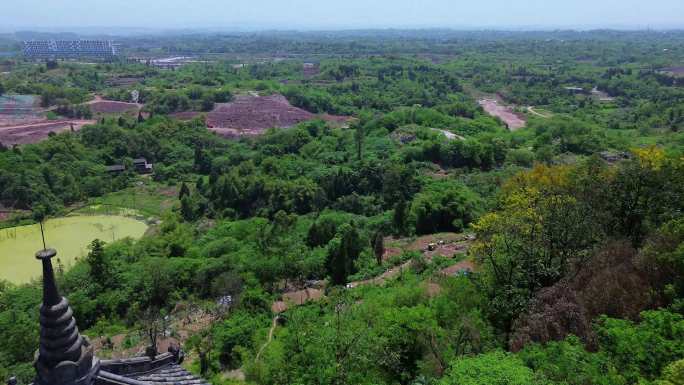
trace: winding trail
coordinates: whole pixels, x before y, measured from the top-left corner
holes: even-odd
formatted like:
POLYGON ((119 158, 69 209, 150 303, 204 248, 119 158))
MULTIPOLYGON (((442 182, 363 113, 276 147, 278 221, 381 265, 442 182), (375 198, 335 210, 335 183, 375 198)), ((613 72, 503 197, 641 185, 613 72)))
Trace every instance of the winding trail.
POLYGON ((255 362, 257 362, 265 349, 270 343, 272 341, 275 329, 277 327, 277 323, 281 315, 277 315, 273 318, 271 327, 269 330, 267 341, 262 345, 255 358, 255 362))
MULTIPOLYGON (((421 237, 407 246, 407 250, 420 250, 428 261, 432 260, 436 255, 440 255, 451 258, 457 252, 462 252, 467 251, 474 238, 460 234, 455 235, 459 238, 448 240, 448 243, 440 243, 436 249, 430 250, 425 249, 430 246, 428 245, 439 241, 432 236, 421 237)), ((316 300, 324 295, 322 290, 307 288, 308 289, 287 293, 283 295, 305 292, 306 297, 301 299, 300 303, 293 302, 277 301, 272 304, 272 310, 275 314, 272 320, 272 324, 269 330, 267 340, 260 348, 255 357, 254 363, 258 362, 261 356, 273 339, 275 330, 281 317, 281 313, 288 310, 288 303, 295 306, 301 305, 312 300, 316 300), (309 290, 314 290, 317 295, 311 296, 309 290)), ((409 270, 414 260, 408 260, 401 264, 393 267, 387 270, 378 276, 364 280, 351 282, 346 285, 347 289, 351 289, 366 285, 371 285, 382 286, 388 281, 401 275, 404 270, 409 270)), ((474 271, 476 266, 470 261, 463 261, 441 270, 441 274, 449 276, 459 273, 465 270, 474 271)), ((433 288, 427 291, 435 293, 439 291, 439 288, 435 289, 433 284, 433 288)))

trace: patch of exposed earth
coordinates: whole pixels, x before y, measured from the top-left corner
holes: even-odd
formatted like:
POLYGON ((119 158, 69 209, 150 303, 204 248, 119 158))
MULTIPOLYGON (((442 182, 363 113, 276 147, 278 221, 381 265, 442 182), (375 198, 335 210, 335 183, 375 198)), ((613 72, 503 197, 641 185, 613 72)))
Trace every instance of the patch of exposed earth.
POLYGON ((138 103, 133 103, 118 101, 107 100, 103 98, 99 95, 95 95, 94 99, 83 104, 87 105, 93 114, 121 114, 127 112, 137 111, 142 109, 143 105, 138 103))
POLYGON ((142 108, 142 105, 139 104, 115 101, 102 100, 102 101, 93 102, 89 104, 90 109, 93 114, 120 114, 128 112, 136 112, 142 108))
POLYGON ((469 271, 472 272, 476 270, 475 264, 472 261, 466 260, 460 262, 456 264, 441 270, 441 273, 447 276, 453 276, 465 271, 469 271))
MULTIPOLYGON (((44 115, 47 111, 55 110, 55 106, 44 109, 23 106, 15 111, 7 106, 12 104, 4 103, 3 112, 0 116, 0 143, 7 145, 19 145, 36 143, 46 139, 51 132, 58 133, 72 129, 77 131, 87 124, 95 124, 95 120, 68 119, 48 120, 44 115)), ((85 103, 94 114, 113 114, 138 111, 143 105, 133 103, 105 100, 96 95, 93 100, 85 103)))
POLYGON ((36 114, 22 115, 10 115, 0 114, 0 127, 7 127, 25 125, 48 122, 45 117, 36 114))
POLYGON ((280 313, 286 310, 291 306, 297 306, 302 305, 310 301, 316 301, 320 299, 324 296, 324 291, 320 289, 311 288, 307 288, 302 290, 287 292, 282 295, 282 300, 274 302, 271 307, 271 308, 274 313, 280 313))
POLYGON ((95 124, 95 120, 69 120, 47 121, 44 120, 40 122, 0 127, 0 143, 7 145, 19 145, 36 143, 46 139, 51 132, 58 133, 70 130, 73 126, 74 131, 80 130, 84 125, 95 124))
MULTIPOLYGON (((315 114, 291 105, 287 99, 281 95, 258 96, 250 94, 237 96, 233 102, 216 104, 214 109, 206 114, 206 123, 208 128, 222 136, 227 137, 255 136, 263 134, 269 128, 289 128, 306 121, 317 119, 322 119, 328 122, 343 125, 349 121, 350 117, 327 115, 329 114, 315 114)), ((191 119, 201 114, 197 112, 182 112, 169 115, 179 119, 191 119)))
POLYGON ((526 122, 523 116, 514 112, 512 107, 506 105, 498 99, 486 98, 478 101, 479 105, 490 115, 498 118, 505 123, 509 130, 515 131, 526 126, 526 122))
POLYGON ((684 77, 684 66, 675 66, 673 67, 665 68, 660 71, 666 73, 672 76, 683 77, 684 77))
MULTIPOLYGON (((166 352, 171 344, 178 344, 183 345, 189 337, 198 332, 207 329, 216 319, 215 315, 196 308, 179 305, 171 315, 171 320, 164 335, 159 337, 157 341, 157 350, 160 352, 166 352)), ((139 356, 143 355, 148 341, 144 338, 133 338, 136 342, 129 347, 127 341, 131 337, 135 337, 135 332, 132 334, 118 334, 108 338, 103 336, 92 338, 91 342, 95 349, 102 358, 115 359, 139 356)))

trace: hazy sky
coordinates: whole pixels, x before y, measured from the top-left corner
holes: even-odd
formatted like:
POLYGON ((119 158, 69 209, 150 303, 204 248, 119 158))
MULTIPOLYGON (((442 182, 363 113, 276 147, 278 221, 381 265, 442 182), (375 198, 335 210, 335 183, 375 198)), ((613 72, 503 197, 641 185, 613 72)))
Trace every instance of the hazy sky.
POLYGON ((439 27, 462 28, 484 27, 489 28, 571 27, 588 28, 602 27, 663 28, 684 27, 684 0, 239 0, 0 0, 0 25, 9 28, 22 27, 43 28, 58 27, 64 29, 84 27, 103 27, 193 28, 204 27, 230 29, 258 29, 279 28, 324 29, 379 27, 439 27))

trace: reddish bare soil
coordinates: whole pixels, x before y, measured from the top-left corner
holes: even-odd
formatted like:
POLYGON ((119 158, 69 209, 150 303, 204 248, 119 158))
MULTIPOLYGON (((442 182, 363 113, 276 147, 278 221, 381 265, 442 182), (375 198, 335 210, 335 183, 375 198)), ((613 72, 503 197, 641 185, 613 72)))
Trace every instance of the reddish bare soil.
MULTIPOLYGON (((160 352, 166 352, 171 343, 180 343, 181 347, 186 342, 188 338, 199 331, 207 329, 216 319, 214 315, 201 310, 197 310, 183 314, 173 314, 172 321, 167 327, 174 332, 172 337, 166 336, 164 337, 160 336, 157 341, 157 350, 160 352)), ((148 341, 144 338, 139 339, 136 345, 125 349, 124 344, 127 334, 118 334, 110 337, 111 345, 106 344, 106 338, 100 337, 92 338, 91 342, 95 349, 101 355, 101 358, 118 359, 129 357, 138 356, 144 353, 148 341)))
POLYGON ((439 243, 437 242, 442 241, 446 244, 441 246, 446 246, 452 243, 461 242, 465 242, 469 240, 468 237, 462 234, 452 233, 443 233, 445 234, 429 235, 423 236, 418 238, 407 246, 407 250, 426 251, 430 243, 439 243))
POLYGON ((396 256, 401 255, 403 251, 401 248, 395 247, 386 247, 383 253, 382 260, 386 261, 396 256))
POLYGON ((177 197, 179 189, 178 188, 174 186, 175 187, 170 187, 163 189, 159 190, 158 193, 167 197, 177 197))
POLYGON ((90 108, 93 113, 101 113, 105 114, 112 113, 121 113, 138 110, 140 107, 139 105, 132 103, 121 102, 115 101, 102 101, 90 104, 90 108))
POLYGON ((289 307, 288 306, 284 301, 277 301, 272 304, 271 309, 273 313, 281 313, 287 311, 289 307))
POLYGON ((0 127, 16 126, 32 124, 38 123, 42 123, 46 122, 45 117, 37 114, 19 115, 10 115, 0 114, 0 127))
POLYGON ((169 114, 170 117, 181 120, 189 120, 193 119, 201 114, 201 113, 193 111, 187 111, 183 112, 177 112, 169 114))
POLYGON ((79 130, 85 125, 90 124, 94 124, 95 120, 71 120, 49 121, 43 120, 43 121, 30 124, 26 124, 0 127, 0 142, 5 145, 26 144, 35 143, 43 140, 47 138, 50 132, 58 133, 69 130, 73 124, 75 130, 79 130))
MULTIPOLYGON (((87 124, 94 124, 96 120, 78 120, 64 119, 52 121, 46 119, 42 114, 54 108, 39 110, 35 108, 19 113, 13 113, 12 109, 5 104, 3 111, 4 113, 0 115, 0 142, 6 145, 25 144, 35 143, 44 140, 50 132, 59 133, 70 129, 73 123, 74 130, 78 130, 87 124)), ((104 100, 100 96, 96 96, 94 100, 84 103, 96 114, 121 113, 132 111, 137 111, 142 105, 131 103, 104 100)))
POLYGON ((448 276, 452 276, 462 271, 468 271, 472 272, 476 270, 475 264, 471 261, 466 260, 458 263, 445 269, 441 270, 441 273, 448 276))
POLYGON ((300 305, 311 300, 316 300, 322 298, 324 291, 317 289, 310 288, 292 293, 287 293, 283 295, 283 300, 291 302, 300 305))
MULTIPOLYGON (((233 103, 218 104, 215 109, 207 115, 207 126, 214 131, 224 136, 230 137, 243 135, 250 136, 262 134, 266 130, 270 128, 288 128, 304 121, 315 119, 316 115, 291 105, 283 95, 272 95, 270 96, 239 96, 233 103)), ((321 116, 326 120, 340 122, 349 119, 344 117, 321 116)))
POLYGON ((143 107, 140 104, 117 101, 103 100, 100 96, 96 96, 95 99, 86 103, 94 114, 103 114, 118 113, 122 113, 135 110, 136 111, 143 107))
POLYGON ((684 66, 679 66, 677 67, 672 67, 664 69, 663 71, 666 72, 673 74, 673 75, 684 76, 684 66))
MULTIPOLYGON (((317 115, 291 105, 287 99, 281 95, 260 96, 246 95, 240 95, 233 102, 217 104, 212 111, 207 113, 206 123, 209 129, 225 137, 255 136, 263 134, 268 128, 288 128, 305 121, 312 120, 318 118, 331 122, 342 124, 348 121, 349 117, 334 116, 325 114, 317 115)), ((196 112, 184 112, 170 115, 179 119, 192 119, 200 114, 196 112)))
POLYGON ((320 69, 319 65, 312 63, 304 63, 303 66, 303 74, 305 78, 309 78, 317 75, 320 73, 320 69))
POLYGON ((478 102, 488 114, 499 118, 508 126, 509 130, 514 131, 526 126, 526 122, 523 117, 513 112, 509 106, 504 105, 499 101, 495 99, 483 99, 478 102))
POLYGON ((448 258, 452 258, 455 254, 460 253, 466 253, 469 247, 469 242, 465 241, 467 242, 450 243, 442 245, 438 245, 436 249, 432 251, 427 251, 423 254, 429 259, 430 259, 436 256, 440 256, 448 258))
POLYGON ((284 293, 281 301, 274 302, 271 308, 274 313, 280 313, 286 311, 291 306, 297 306, 302 305, 310 301, 316 301, 320 299, 324 296, 324 291, 319 289, 307 288, 307 289, 284 293))
POLYGON ((442 287, 437 284, 432 282, 428 282, 425 287, 426 292, 428 296, 428 297, 432 298, 437 296, 438 295, 442 292, 442 287))

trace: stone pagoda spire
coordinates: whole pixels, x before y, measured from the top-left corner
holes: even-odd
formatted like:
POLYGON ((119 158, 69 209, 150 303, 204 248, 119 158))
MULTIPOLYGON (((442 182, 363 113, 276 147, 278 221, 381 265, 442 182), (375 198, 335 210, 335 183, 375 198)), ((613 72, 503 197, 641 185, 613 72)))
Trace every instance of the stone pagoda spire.
POLYGON ((34 364, 37 374, 34 385, 93 385, 99 371, 100 361, 94 356, 93 348, 85 337, 81 336, 77 327, 72 311, 67 300, 59 294, 56 283, 51 260, 58 253, 53 249, 43 249, 36 254, 36 258, 42 261, 43 273, 43 303, 40 310, 40 344, 34 364))

